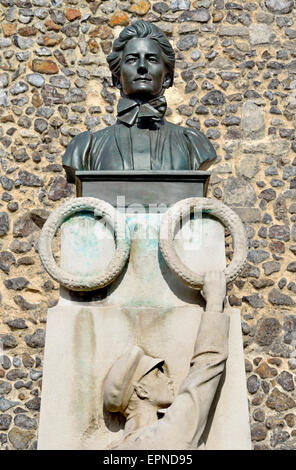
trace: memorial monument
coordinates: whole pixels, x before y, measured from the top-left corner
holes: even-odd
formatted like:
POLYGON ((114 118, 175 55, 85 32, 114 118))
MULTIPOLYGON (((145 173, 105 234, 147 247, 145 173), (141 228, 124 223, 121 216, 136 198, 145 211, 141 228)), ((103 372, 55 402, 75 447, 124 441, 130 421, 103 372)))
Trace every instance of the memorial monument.
POLYGON ((213 146, 201 132, 177 126, 165 120, 166 102, 163 92, 174 83, 174 52, 163 32, 153 24, 138 21, 124 29, 114 42, 113 51, 107 58, 115 85, 121 93, 116 124, 93 134, 84 131, 73 139, 66 151, 63 162, 69 181, 76 183, 78 197, 67 201, 53 212, 44 226, 40 237, 39 252, 45 269, 61 286, 61 297, 57 306, 49 310, 46 337, 44 376, 39 435, 39 449, 250 449, 250 441, 239 311, 228 307, 225 298, 226 282, 233 280, 243 267, 246 254, 246 238, 240 218, 227 206, 205 197, 210 173, 206 171, 216 156, 213 146), (235 254, 226 268, 224 241, 224 225, 231 231, 235 254), (58 267, 50 245, 59 227, 61 227, 61 259, 58 267))

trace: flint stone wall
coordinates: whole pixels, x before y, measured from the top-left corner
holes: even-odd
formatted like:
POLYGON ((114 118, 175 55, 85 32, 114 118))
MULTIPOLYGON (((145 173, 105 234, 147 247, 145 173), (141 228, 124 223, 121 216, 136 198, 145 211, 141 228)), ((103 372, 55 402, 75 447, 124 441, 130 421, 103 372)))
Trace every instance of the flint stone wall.
MULTIPOLYGON (((36 449, 42 378, 42 365, 47 309, 58 302, 58 285, 49 278, 40 264, 38 253, 38 239, 41 228, 53 208, 75 193, 66 181, 60 158, 72 138, 84 130, 94 131, 114 123, 118 92, 112 88, 105 57, 111 50, 112 41, 127 24, 140 18, 154 22, 165 31, 177 52, 175 87, 167 92, 168 106, 167 118, 175 123, 202 130, 215 145, 219 157, 212 169, 209 195, 232 206, 244 221, 249 241, 248 263, 242 274, 228 289, 230 304, 241 308, 252 436, 255 449, 296 449, 296 395, 295 391, 296 345, 296 153, 295 130, 296 85, 296 8, 293 0, 240 1, 230 2, 222 0, 125 1, 31 0, 0 0, 1 31, 0 40, 0 244, 1 301, 0 340, 3 349, 0 367, 0 449, 36 449)), ((231 258, 230 238, 226 233, 227 254, 231 258)))

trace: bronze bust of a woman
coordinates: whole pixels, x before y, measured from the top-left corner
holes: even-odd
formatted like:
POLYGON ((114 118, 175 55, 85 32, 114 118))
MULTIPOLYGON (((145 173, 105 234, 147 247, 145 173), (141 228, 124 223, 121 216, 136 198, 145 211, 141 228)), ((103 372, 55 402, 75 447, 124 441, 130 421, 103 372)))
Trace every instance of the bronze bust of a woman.
POLYGON ((174 52, 164 33, 154 24, 143 21, 137 21, 125 28, 114 42, 112 51, 107 58, 114 86, 120 89, 121 95, 117 110, 117 123, 93 133, 85 131, 73 138, 63 157, 63 164, 66 170, 74 169, 81 170, 107 170, 111 171, 128 170, 188 170, 207 169, 209 165, 216 157, 215 149, 204 134, 194 129, 182 127, 169 122, 164 119, 166 108, 165 90, 173 85, 175 58, 174 52))

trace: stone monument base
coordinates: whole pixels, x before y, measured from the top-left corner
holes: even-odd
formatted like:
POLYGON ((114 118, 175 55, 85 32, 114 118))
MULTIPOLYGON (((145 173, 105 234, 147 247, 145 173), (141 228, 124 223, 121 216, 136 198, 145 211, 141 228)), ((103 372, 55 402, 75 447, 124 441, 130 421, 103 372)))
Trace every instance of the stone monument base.
MULTIPOLYGON (((192 305, 167 308, 136 307, 121 308, 114 306, 84 306, 80 305, 58 306, 49 310, 48 315, 44 367, 44 375, 38 445, 39 450, 75 450, 80 449, 93 450, 104 449, 119 437, 124 425, 123 418, 116 414, 110 414, 103 409, 102 390, 105 377, 115 360, 121 356, 129 346, 136 344, 140 346, 150 355, 164 358, 168 368, 168 372, 174 381, 176 394, 182 381, 187 375, 202 311, 201 307, 192 305)), ((224 450, 251 449, 248 411, 241 332, 240 313, 238 309, 228 308, 225 312, 230 318, 229 355, 224 373, 211 410, 204 436, 206 450, 224 450)))
MULTIPOLYGON (((208 173, 195 172, 143 175, 113 174, 82 174, 80 187, 82 197, 95 196, 114 204, 113 197, 119 194, 125 200, 124 210, 126 227, 129 234, 129 258, 118 277, 104 287, 86 292, 75 292, 69 287, 61 286, 59 305, 48 311, 38 448, 63 450, 87 449, 92 450, 105 449, 119 439, 125 424, 123 415, 103 410, 103 385, 110 368, 132 345, 142 348, 146 355, 163 359, 167 368, 167 375, 174 381, 175 397, 181 384, 188 374, 201 317, 205 303, 199 291, 181 280, 180 276, 170 268, 160 248, 160 232, 168 206, 184 196, 205 196, 208 173), (154 201, 164 203, 162 207, 153 207, 154 201), (120 186, 117 191, 113 183, 120 186)), ((230 308, 225 311, 230 317, 229 358, 211 409, 203 436, 206 449, 251 449, 248 410, 240 316, 240 310, 230 308)), ((61 250, 60 265, 64 272, 86 279, 104 271, 116 256, 117 243, 110 226, 94 213, 81 211, 64 219, 61 228, 61 250)), ((172 238, 174 248, 180 260, 194 272, 226 271, 224 226, 213 214, 211 210, 200 211, 182 219, 172 238)), ((211 332, 213 345, 221 332, 217 329, 211 332)))

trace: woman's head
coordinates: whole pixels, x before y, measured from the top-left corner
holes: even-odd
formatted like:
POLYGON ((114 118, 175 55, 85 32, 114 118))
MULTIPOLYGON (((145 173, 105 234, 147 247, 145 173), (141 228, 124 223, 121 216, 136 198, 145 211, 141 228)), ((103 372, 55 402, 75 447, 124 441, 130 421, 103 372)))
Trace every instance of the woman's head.
POLYGON ((166 36, 158 27, 151 23, 139 20, 123 29, 118 38, 113 42, 113 51, 108 55, 107 59, 112 76, 113 84, 118 87, 120 83, 122 59, 125 47, 130 40, 137 38, 146 38, 153 41, 157 44, 162 57, 162 60, 166 69, 166 74, 168 78, 165 87, 167 88, 173 85, 175 60, 175 53, 166 36))

